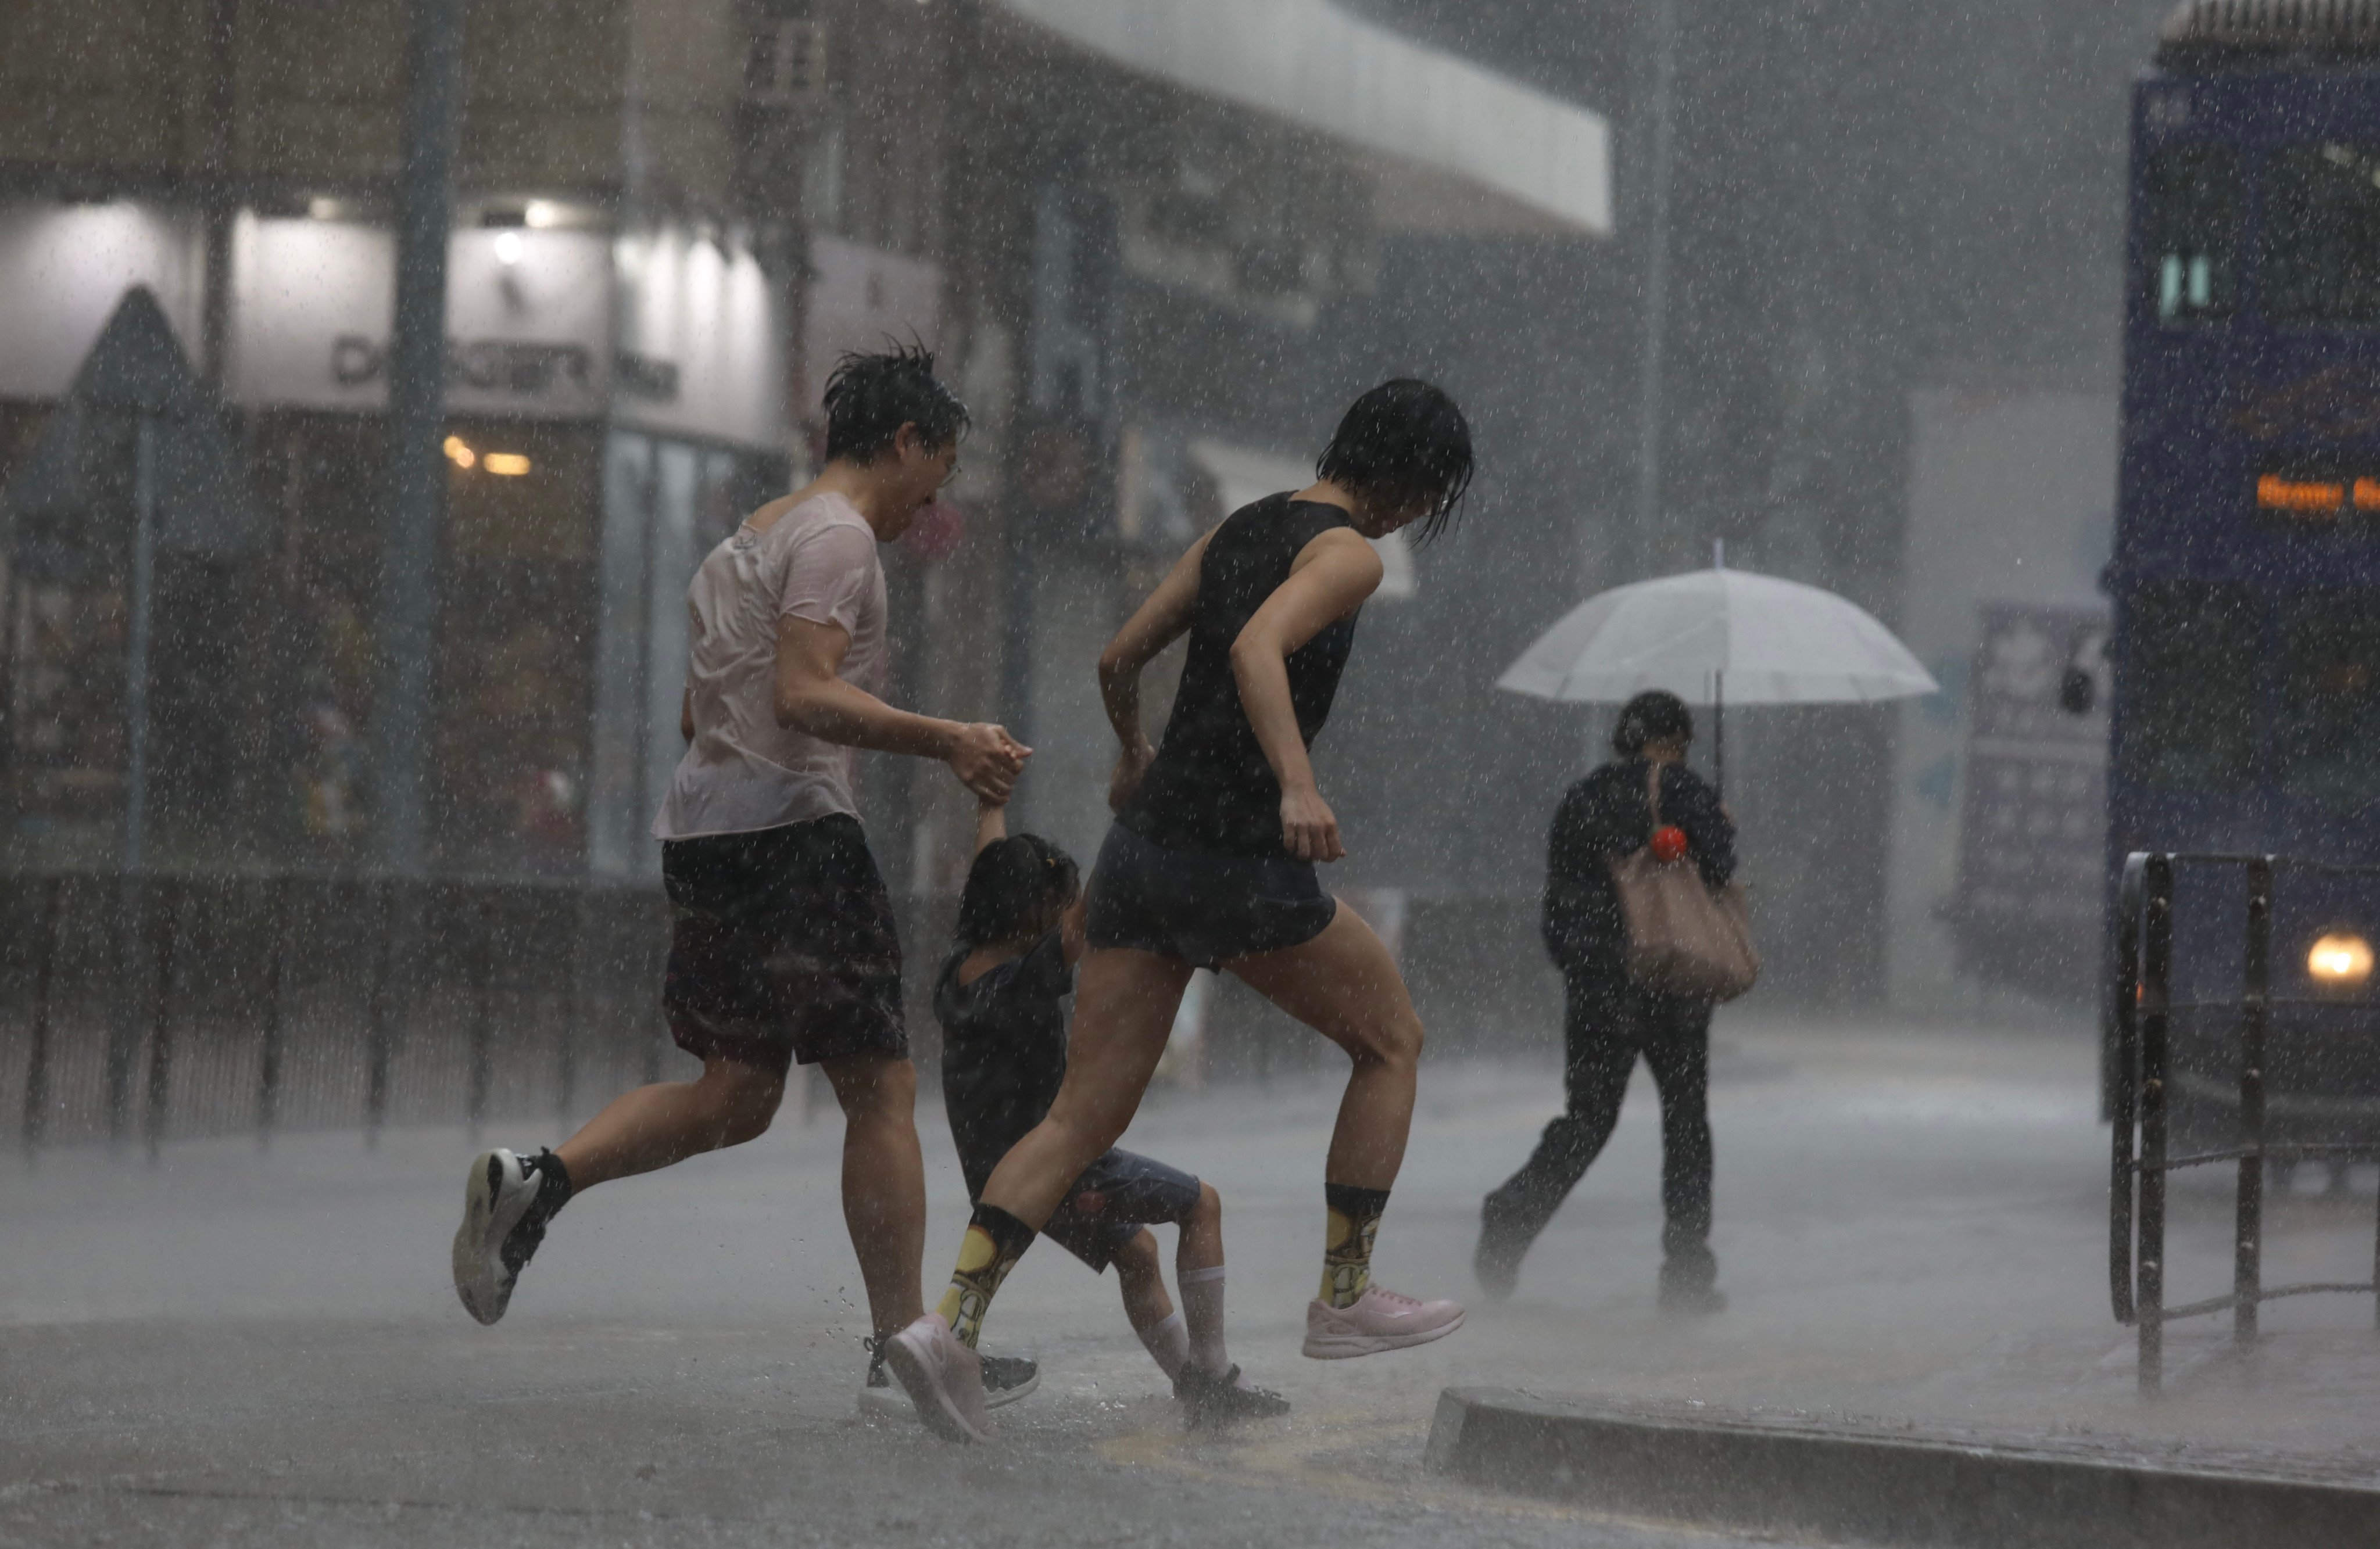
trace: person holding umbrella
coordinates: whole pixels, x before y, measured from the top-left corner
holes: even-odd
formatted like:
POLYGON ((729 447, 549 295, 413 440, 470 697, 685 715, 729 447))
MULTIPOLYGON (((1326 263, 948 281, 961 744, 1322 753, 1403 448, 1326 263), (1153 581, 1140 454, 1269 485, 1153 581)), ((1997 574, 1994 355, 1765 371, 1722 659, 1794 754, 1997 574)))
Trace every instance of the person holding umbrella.
POLYGON ((1497 682, 1500 690, 1562 703, 1624 704, 1612 738, 1617 760, 1592 772, 1565 795, 1553 826, 1544 916, 1545 942, 1566 978, 1567 1111, 1549 1124, 1530 1162, 1486 1200, 1475 1269, 1491 1295, 1509 1295, 1528 1247, 1609 1137, 1637 1055, 1651 1066, 1662 1102, 1667 1253, 1659 1284, 1664 1306, 1711 1312, 1724 1306, 1709 1242, 1712 1157, 1706 1098, 1710 994, 1723 999, 1748 988, 1756 968, 1737 901, 1731 911, 1735 965, 1726 973, 1684 975, 1711 993, 1674 993, 1632 978, 1629 965, 1677 984, 1676 960, 1660 961, 1682 938, 1632 941, 1612 863, 1625 856, 1632 896, 1686 860, 1712 890, 1725 886, 1734 868, 1734 827, 1720 805, 1722 707, 1874 703, 1939 692, 1935 680, 1886 626, 1849 599, 1810 585, 1727 567, 1723 546, 1715 543, 1711 568, 1623 585, 1587 598, 1544 632, 1497 682), (1694 726, 1682 693, 1711 707, 1713 782, 1706 783, 1682 763, 1694 726))
POLYGON ((1651 689, 1627 701, 1611 735, 1615 757, 1572 785, 1560 805, 1551 828, 1542 922, 1544 943, 1565 980, 1565 1111, 1548 1123, 1525 1166, 1486 1198, 1475 1267, 1483 1289, 1495 1297, 1510 1296, 1527 1250, 1606 1144, 1616 1123, 1631 1072, 1641 1054, 1657 1082, 1662 1117, 1665 1232, 1658 1296, 1664 1308, 1715 1313, 1725 1305, 1711 1249, 1713 1150, 1706 1102, 1711 1004, 1632 981, 1627 967, 1627 933, 1610 863, 1649 846, 1658 860, 1673 860, 1680 843, 1708 888, 1723 888, 1735 871, 1734 828, 1714 788, 1683 763, 1694 732, 1690 710, 1675 694, 1651 689))

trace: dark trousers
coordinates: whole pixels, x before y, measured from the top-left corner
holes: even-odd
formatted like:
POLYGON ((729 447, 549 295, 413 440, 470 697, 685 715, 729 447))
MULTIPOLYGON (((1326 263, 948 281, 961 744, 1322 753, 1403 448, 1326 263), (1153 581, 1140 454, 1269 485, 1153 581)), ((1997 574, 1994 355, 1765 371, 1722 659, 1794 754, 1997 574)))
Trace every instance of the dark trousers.
POLYGON ((1565 1079, 1568 1110, 1547 1124, 1536 1149, 1523 1168, 1487 1198, 1486 1217, 1491 1230, 1524 1244, 1542 1230, 1608 1141, 1615 1126, 1635 1059, 1642 1055, 1658 1083, 1662 1120, 1662 1193, 1666 1217, 1665 1250, 1673 1258, 1706 1261, 1712 1206, 1713 1150, 1706 1102, 1710 1005, 1638 987, 1615 972, 1566 973, 1565 1079))

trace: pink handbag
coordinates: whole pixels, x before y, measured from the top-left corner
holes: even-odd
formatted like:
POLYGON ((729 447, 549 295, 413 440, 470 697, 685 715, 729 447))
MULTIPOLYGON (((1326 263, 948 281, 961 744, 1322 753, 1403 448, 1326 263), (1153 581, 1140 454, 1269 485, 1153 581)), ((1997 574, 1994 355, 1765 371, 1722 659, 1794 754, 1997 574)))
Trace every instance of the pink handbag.
MULTIPOLYGON (((1743 885, 1734 882, 1717 889, 1706 887, 1692 855, 1666 864, 1655 859, 1648 846, 1609 862, 1626 928, 1628 973, 1632 980, 1646 987, 1694 999, 1725 1003, 1747 992, 1755 983, 1761 963, 1750 938, 1747 901, 1743 885)), ((1647 774, 1654 829, 1660 828, 1658 763, 1647 774)))

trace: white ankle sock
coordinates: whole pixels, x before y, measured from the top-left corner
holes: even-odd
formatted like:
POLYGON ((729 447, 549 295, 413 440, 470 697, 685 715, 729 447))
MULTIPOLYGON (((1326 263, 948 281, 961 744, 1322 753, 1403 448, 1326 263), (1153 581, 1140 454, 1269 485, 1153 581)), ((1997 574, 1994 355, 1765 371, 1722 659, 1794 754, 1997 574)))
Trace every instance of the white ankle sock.
POLYGON ((1151 1328, 1136 1331, 1148 1352, 1170 1379, 1177 1375, 1190 1359, 1190 1346, 1184 1313, 1176 1312, 1151 1328))
POLYGON ((1219 1376, 1230 1371, 1231 1364, 1226 1349, 1223 1316, 1225 1267, 1219 1265, 1209 1268, 1183 1271, 1178 1274, 1183 1309, 1188 1326, 1190 1356, 1204 1372, 1219 1376))

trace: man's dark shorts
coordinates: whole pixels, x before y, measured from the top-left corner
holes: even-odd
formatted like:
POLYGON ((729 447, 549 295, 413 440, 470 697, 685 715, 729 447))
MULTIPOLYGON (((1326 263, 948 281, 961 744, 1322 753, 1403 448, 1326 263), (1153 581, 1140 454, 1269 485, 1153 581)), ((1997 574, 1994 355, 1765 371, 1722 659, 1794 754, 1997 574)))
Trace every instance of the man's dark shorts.
POLYGON ((1087 1263, 1096 1272, 1104 1272, 1118 1252, 1146 1225, 1185 1222, 1197 1206, 1201 1187, 1198 1179, 1148 1157, 1120 1149, 1111 1149, 1094 1161, 1075 1180, 1064 1200, 1042 1229, 1044 1235, 1087 1263))
POLYGON ((908 1052, 901 999, 901 953, 891 902, 856 817, 837 816, 758 831, 668 841, 663 845, 663 877, 673 914, 673 937, 662 998, 673 1035, 678 1046, 699 1058, 721 1057, 783 1075, 792 1065, 868 1052, 906 1059, 908 1052))
POLYGON ((1094 949, 1126 948, 1167 955, 1209 969, 1233 958, 1301 945, 1319 935, 1335 918, 1337 902, 1320 887, 1313 864, 1288 855, 1245 856, 1168 849, 1119 824, 1112 825, 1100 849, 1088 887, 1087 941, 1094 949))

